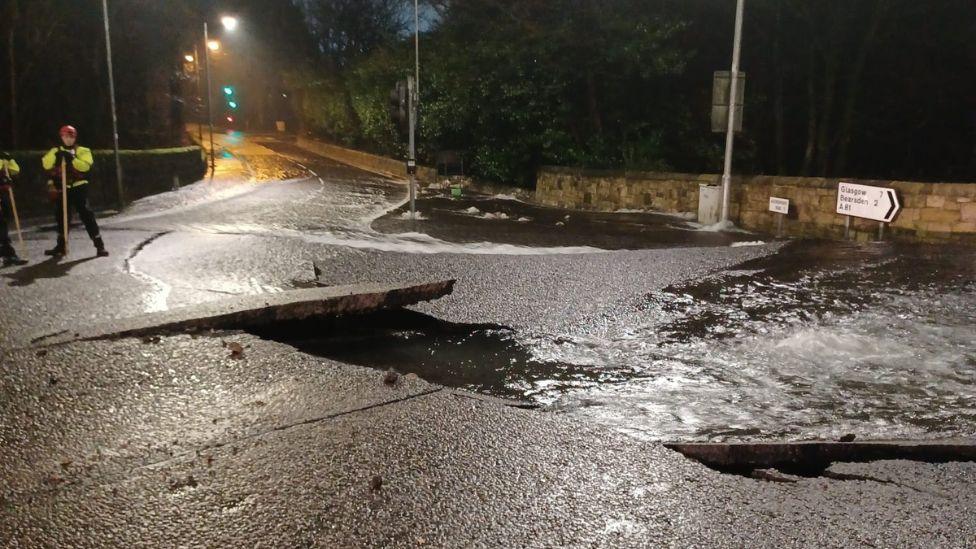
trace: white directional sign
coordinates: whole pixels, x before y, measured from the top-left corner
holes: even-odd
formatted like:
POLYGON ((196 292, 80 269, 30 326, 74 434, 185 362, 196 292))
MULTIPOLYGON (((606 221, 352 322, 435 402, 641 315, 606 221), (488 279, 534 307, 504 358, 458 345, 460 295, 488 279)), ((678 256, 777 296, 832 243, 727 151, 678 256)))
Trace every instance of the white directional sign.
POLYGON ((840 182, 838 190, 836 212, 843 215, 864 218, 884 222, 891 222, 900 210, 901 206, 898 200, 895 190, 888 188, 877 187, 840 182))
POLYGON ((776 213, 785 214, 789 214, 790 201, 787 199, 774 197, 770 197, 769 202, 769 211, 776 213))

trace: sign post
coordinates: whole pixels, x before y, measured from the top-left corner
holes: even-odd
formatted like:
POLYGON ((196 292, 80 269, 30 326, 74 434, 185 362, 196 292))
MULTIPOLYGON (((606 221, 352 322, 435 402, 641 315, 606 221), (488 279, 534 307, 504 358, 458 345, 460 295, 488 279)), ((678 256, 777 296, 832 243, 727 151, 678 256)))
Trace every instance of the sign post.
POLYGON ((409 195, 411 220, 416 220, 416 208, 415 204, 416 196, 416 176, 417 172, 416 163, 416 140, 417 118, 417 85, 413 76, 408 76, 407 80, 408 100, 409 132, 409 149, 408 154, 407 169, 409 177, 409 195))
POLYGON ((849 238, 850 230, 850 217, 856 217, 878 221, 880 223, 879 230, 879 239, 883 238, 885 224, 890 223, 897 215, 901 208, 895 189, 840 182, 838 188, 836 213, 847 216, 845 223, 845 238, 849 238))
POLYGON ((769 204, 769 211, 777 214, 777 238, 781 238, 783 235, 783 231, 784 219, 789 212, 790 202, 788 199, 774 197, 770 197, 769 204))

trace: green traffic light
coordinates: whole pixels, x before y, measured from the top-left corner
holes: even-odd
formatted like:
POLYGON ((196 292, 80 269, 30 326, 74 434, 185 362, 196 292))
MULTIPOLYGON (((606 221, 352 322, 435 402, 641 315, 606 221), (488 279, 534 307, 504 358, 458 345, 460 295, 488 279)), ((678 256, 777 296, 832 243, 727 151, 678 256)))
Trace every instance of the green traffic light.
POLYGON ((227 86, 223 88, 224 93, 227 95, 231 95, 235 92, 234 91, 233 87, 227 86))
POLYGON ((234 101, 232 101, 227 104, 233 109, 237 109, 238 107, 238 103, 234 101))

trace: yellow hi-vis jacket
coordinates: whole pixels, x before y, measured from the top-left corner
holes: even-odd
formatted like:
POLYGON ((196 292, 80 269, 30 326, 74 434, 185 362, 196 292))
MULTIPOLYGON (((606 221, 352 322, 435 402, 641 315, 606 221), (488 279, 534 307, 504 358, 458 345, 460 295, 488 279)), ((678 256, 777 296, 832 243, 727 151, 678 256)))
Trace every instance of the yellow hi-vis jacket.
POLYGON ((17 176, 20 172, 20 168, 16 160, 12 159, 7 160, 5 159, 0 159, 0 178, 6 177, 7 173, 11 177, 17 176))
MULTIPOLYGON (((71 164, 67 170, 67 186, 69 189, 89 183, 87 176, 91 169, 94 161, 91 150, 85 147, 77 146, 74 148, 75 156, 71 164)), ((44 170, 48 171, 54 180, 60 183, 60 166, 56 165, 57 159, 57 154, 59 151, 70 150, 65 147, 59 146, 52 149, 42 157, 42 166, 44 170)))

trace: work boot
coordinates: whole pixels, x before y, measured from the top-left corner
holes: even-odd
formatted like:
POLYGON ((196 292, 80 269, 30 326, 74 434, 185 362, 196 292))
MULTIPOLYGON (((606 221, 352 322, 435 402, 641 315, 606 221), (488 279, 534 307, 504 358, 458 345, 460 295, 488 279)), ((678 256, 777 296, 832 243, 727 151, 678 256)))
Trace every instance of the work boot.
POLYGON ((8 255, 3 257, 2 262, 2 267, 16 266, 20 266, 27 265, 28 261, 20 258, 20 257, 14 254, 15 255, 8 255))
POLYGON ((0 246, 0 258, 2 258, 2 267, 25 265, 28 262, 19 258, 14 248, 9 245, 0 246))
POLYGON ((47 250, 43 253, 47 256, 62 257, 66 255, 66 252, 64 242, 59 240, 58 244, 54 248, 47 250))
POLYGON ((105 249, 104 243, 101 237, 97 237, 94 242, 96 249, 96 253, 97 257, 107 257, 111 254, 105 249))

